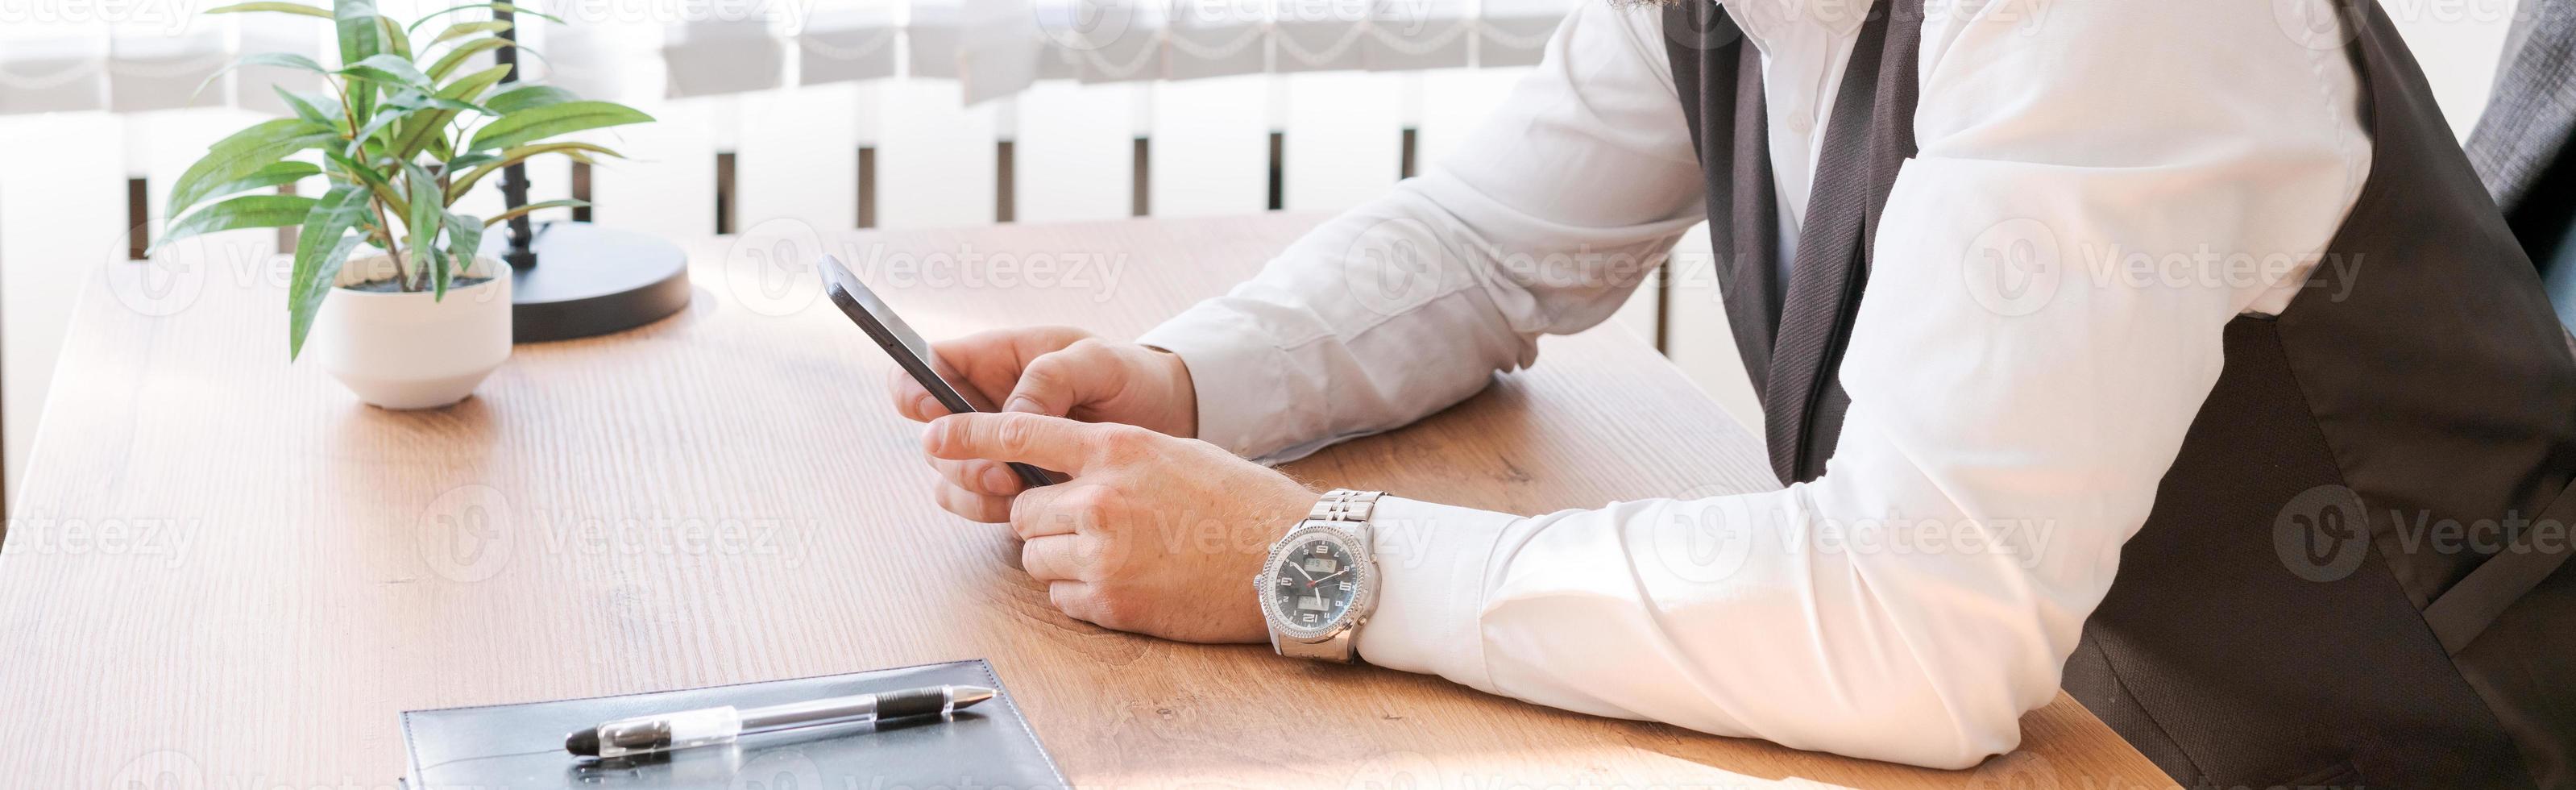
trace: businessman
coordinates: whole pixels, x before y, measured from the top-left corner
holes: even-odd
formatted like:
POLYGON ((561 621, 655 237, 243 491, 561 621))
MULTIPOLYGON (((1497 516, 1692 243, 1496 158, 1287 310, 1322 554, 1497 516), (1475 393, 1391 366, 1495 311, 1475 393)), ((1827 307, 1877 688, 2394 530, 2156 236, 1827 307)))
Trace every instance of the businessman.
MULTIPOLYGON (((1013 414, 950 416, 897 376, 895 406, 922 421, 941 506, 1023 538, 1022 564, 1071 618, 1183 641, 1272 643, 1287 656, 1363 661, 1551 706, 1864 757, 1957 769, 2017 746, 2019 717, 2064 687, 2180 782, 2195 786, 2576 787, 2576 571, 2565 571, 2576 471, 2576 368, 2535 275, 2457 145, 2387 16, 2369 0, 2086 2, 1675 0, 1657 4, 1590 1, 1565 19, 1539 68, 1455 157, 1302 238, 1252 280, 1128 343, 1055 327, 997 331, 940 344, 938 353, 1013 414), (1778 490, 1531 515, 1443 506, 1439 491, 1319 493, 1263 464, 1418 420, 1535 361, 1536 338, 1601 322, 1637 284, 1618 262, 1654 258, 1699 219, 1711 222, 1731 331, 1758 393, 1778 490), (1657 541, 1676 523, 1747 538, 1741 563, 1711 573, 1657 541), (1950 551, 1923 551, 1822 546, 1827 535, 1944 529, 1950 551), (1000 462, 1065 471, 1069 482, 1024 491, 1000 462), (1225 539, 1171 541, 1173 524, 1225 539)), ((1638 422, 1726 419, 1720 414, 1637 414, 1638 422)))

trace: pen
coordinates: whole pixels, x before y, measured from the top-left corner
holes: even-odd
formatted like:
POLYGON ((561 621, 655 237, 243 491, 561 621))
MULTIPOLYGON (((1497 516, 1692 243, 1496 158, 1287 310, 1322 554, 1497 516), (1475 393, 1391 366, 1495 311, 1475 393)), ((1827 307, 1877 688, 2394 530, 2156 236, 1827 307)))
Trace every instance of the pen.
POLYGON ((992 698, 994 689, 975 686, 943 685, 872 694, 849 695, 745 709, 726 706, 615 720, 568 734, 564 749, 580 757, 622 757, 731 742, 742 735, 933 714, 945 714, 992 698))

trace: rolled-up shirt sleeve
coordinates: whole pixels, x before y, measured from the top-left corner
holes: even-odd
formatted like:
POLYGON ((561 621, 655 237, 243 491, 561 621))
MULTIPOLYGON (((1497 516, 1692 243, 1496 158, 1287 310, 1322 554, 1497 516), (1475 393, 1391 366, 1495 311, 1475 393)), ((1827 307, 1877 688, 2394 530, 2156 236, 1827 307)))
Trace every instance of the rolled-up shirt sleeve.
POLYGON ((1197 385, 1200 437, 1247 457, 1289 461, 1337 441, 1403 425, 1478 392, 1495 372, 1531 364, 1539 335, 1580 330, 1606 319, 1661 261, 1678 236, 1701 219, 1701 178, 1667 70, 1644 53, 1660 53, 1656 10, 1587 0, 1560 25, 1541 64, 1455 153, 1385 196, 1325 222, 1225 296, 1202 302, 1139 339, 1182 356, 1197 385))
MULTIPOLYGON (((2158 485, 2221 370, 2224 325, 2248 312, 2279 312, 2295 298, 2331 298, 2300 287, 2361 188, 2370 153, 2358 119, 2357 79, 2343 53, 2283 34, 2267 5, 2213 0, 1952 4, 1923 23, 1916 157, 1902 165, 1874 239, 1875 256, 1839 375, 1850 400, 1835 454, 1817 481, 1735 496, 1637 501, 1529 517, 1388 497, 1374 516, 1382 587, 1377 611, 1356 637, 1365 660, 1545 705, 1861 757, 1945 768, 1967 767, 2019 744, 2019 716, 2050 701, 2083 622, 2111 586, 2122 544, 2145 522, 2158 485)), ((1455 323, 1442 348, 1498 342, 1517 314, 1499 309, 1491 321, 1455 323)), ((1285 447, 1344 425, 1293 421, 1231 428, 1285 447)), ((1296 409, 1347 396, 1287 385, 1296 409)), ((1350 276, 1306 261, 1318 281, 1350 276)), ((1725 419, 1713 413, 1652 419, 1725 419)))

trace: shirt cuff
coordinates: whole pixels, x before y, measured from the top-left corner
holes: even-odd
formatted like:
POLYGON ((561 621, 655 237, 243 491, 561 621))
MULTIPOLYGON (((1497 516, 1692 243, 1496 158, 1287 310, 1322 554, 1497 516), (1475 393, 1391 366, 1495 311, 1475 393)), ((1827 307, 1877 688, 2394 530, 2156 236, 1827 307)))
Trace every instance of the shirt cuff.
POLYGON ((1488 567, 1501 536, 1521 517, 1508 514, 1388 497, 1378 500, 1370 519, 1379 583, 1375 611, 1355 635, 1360 656, 1370 664, 1411 672, 1435 674, 1491 694, 1485 661, 1481 622, 1488 567))
POLYGON ((1280 401, 1286 394, 1285 374, 1292 362, 1279 346, 1246 328, 1251 322, 1243 316, 1230 313, 1210 300, 1188 309, 1137 338, 1138 343, 1172 352, 1182 359, 1192 379, 1197 409, 1198 438, 1241 456, 1256 457, 1274 451, 1283 443, 1276 417, 1289 405, 1280 401))

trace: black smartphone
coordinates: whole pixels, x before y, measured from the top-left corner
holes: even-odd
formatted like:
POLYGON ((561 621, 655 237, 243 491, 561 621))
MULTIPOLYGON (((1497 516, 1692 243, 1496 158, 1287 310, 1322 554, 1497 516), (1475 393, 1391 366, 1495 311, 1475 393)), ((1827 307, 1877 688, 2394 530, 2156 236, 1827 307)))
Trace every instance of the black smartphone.
MULTIPOLYGON (((952 413, 1000 411, 994 405, 971 389, 955 386, 952 382, 963 379, 936 357, 925 340, 913 330, 836 258, 825 254, 818 264, 824 289, 834 303, 919 384, 952 413)), ((1024 463, 1010 462, 1013 472, 1029 487, 1051 485, 1064 479, 1059 475, 1024 463)))

